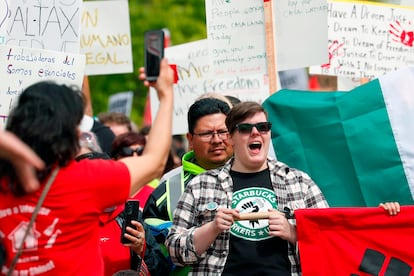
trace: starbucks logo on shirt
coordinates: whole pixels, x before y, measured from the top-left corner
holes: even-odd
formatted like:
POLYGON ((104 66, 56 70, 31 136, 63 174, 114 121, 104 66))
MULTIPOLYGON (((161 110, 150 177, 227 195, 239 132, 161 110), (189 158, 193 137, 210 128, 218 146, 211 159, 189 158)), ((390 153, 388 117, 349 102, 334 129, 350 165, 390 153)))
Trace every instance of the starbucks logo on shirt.
MULTIPOLYGON (((236 191, 233 195, 232 204, 232 208, 240 211, 240 213, 267 212, 271 208, 276 209, 277 207, 276 197, 274 191, 269 189, 258 187, 253 187, 251 188, 243 189, 236 191)), ((262 220, 239 221, 235 221, 231 228, 231 234, 244 239, 254 241, 268 239, 270 238, 269 234, 268 219, 260 219, 262 220)))

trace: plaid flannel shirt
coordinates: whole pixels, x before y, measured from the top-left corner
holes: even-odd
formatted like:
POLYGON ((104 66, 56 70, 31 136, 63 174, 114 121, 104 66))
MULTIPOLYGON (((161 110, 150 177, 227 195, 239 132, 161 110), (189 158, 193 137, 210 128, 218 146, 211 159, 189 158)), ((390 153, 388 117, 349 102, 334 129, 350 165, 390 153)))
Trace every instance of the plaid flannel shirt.
MULTIPOLYGON (((179 265, 192 266, 190 274, 207 275, 220 275, 224 268, 228 254, 230 233, 226 231, 220 234, 206 252, 198 256, 194 247, 194 231, 199 227, 214 220, 216 210, 210 211, 206 204, 216 201, 218 208, 231 206, 233 186, 230 170, 234 159, 230 159, 223 167, 207 171, 193 178, 189 183, 179 201, 174 214, 173 225, 167 237, 166 244, 173 262, 179 265)), ((273 189, 276 195, 279 210, 283 212, 284 206, 293 210, 303 208, 321 208, 328 207, 326 200, 318 187, 306 173, 289 167, 285 164, 268 157, 268 165, 273 189)), ((288 256, 291 263, 291 275, 301 275, 297 246, 288 243, 288 256)), ((296 224, 295 219, 289 219, 292 224, 296 224)))

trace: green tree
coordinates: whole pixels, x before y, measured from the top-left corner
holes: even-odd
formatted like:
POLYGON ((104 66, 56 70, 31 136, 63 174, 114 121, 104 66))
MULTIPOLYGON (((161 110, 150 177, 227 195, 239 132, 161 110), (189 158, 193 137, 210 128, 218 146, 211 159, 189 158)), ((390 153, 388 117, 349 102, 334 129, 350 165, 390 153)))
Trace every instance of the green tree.
POLYGON ((108 109, 108 97, 112 94, 123 91, 133 91, 134 95, 133 106, 131 114, 131 119, 140 127, 142 123, 142 119, 146 98, 148 91, 137 77, 138 68, 144 65, 144 31, 151 29, 158 29, 167 28, 171 34, 171 44, 176 45, 206 38, 205 11, 204 1, 196 0, 151 0, 129 0, 130 22, 134 68, 135 72, 128 74, 122 74, 90 76, 89 81, 93 111, 95 115, 108 109))

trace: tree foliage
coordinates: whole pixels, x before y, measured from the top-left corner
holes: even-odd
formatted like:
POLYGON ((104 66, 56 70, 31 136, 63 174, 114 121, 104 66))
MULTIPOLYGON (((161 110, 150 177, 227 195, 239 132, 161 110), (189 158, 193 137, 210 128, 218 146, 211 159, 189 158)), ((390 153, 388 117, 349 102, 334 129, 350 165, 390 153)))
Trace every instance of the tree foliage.
POLYGON ((205 11, 204 1, 194 0, 129 0, 130 24, 132 40, 132 47, 134 67, 135 72, 128 74, 118 74, 110 75, 90 76, 89 81, 93 112, 95 115, 108 109, 108 99, 111 94, 127 91, 134 91, 133 107, 131 114, 131 118, 137 125, 141 126, 145 102, 148 91, 137 77, 138 68, 144 65, 144 31, 151 29, 158 29, 167 28, 171 34, 171 44, 176 45, 206 38, 205 11))

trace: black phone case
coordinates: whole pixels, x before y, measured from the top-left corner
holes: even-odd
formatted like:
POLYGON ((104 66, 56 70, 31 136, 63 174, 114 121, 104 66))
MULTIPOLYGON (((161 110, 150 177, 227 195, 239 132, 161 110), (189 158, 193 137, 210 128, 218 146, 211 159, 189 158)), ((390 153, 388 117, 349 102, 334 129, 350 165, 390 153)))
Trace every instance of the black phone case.
POLYGON ((134 220, 139 221, 139 201, 137 200, 128 200, 125 204, 125 210, 124 208, 125 218, 122 225, 121 238, 121 243, 131 243, 131 241, 124 237, 124 234, 127 233, 126 229, 128 226, 135 229, 137 228, 133 225, 132 226, 131 220, 134 220))
POLYGON ((160 71, 160 63, 164 55, 164 30, 150 30, 145 32, 144 44, 145 46, 145 67, 146 79, 149 81, 156 81, 159 75, 160 71))

